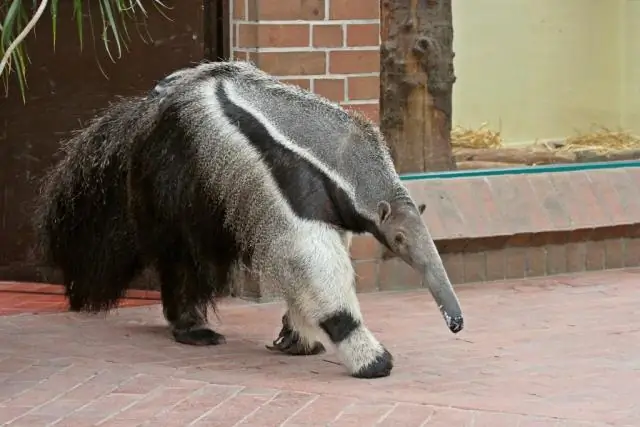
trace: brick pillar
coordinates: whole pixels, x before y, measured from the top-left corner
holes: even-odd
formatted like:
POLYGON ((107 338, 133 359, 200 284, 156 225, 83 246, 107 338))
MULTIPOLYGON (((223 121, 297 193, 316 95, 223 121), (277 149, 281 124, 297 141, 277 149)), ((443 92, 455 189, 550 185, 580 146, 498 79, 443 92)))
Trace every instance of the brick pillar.
POLYGON ((238 60, 250 60, 263 70, 289 83, 294 83, 350 108, 360 110, 377 123, 379 118, 379 77, 380 61, 379 0, 231 0, 233 4, 232 31, 232 58, 238 60))

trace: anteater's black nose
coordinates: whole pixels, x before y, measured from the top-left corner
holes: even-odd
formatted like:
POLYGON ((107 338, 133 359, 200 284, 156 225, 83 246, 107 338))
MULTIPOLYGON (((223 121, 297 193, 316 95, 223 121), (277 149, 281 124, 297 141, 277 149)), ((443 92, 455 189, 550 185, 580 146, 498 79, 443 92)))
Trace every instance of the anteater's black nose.
POLYGON ((464 327, 464 320, 462 316, 458 316, 451 318, 451 319, 449 323, 449 328, 451 332, 456 333, 460 332, 464 327))

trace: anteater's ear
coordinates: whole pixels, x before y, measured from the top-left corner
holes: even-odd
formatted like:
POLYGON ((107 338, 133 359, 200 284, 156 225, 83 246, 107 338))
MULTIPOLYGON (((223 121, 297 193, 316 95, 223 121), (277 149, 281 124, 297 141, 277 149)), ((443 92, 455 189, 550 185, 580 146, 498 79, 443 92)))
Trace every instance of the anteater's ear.
POLYGON ((378 219, 379 224, 381 224, 385 222, 389 217, 391 213, 391 208, 390 204, 386 201, 385 202, 384 200, 379 202, 377 207, 378 219))
POLYGON ((418 209, 420 214, 422 215, 424 212, 426 208, 426 205, 424 204, 420 204, 419 206, 418 204, 418 209))

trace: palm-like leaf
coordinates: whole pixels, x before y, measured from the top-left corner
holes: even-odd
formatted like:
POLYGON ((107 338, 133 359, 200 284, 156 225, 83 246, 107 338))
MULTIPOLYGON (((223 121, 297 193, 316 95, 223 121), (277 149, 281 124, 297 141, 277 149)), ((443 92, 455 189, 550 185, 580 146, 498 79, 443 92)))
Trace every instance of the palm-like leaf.
MULTIPOLYGON (((53 42, 55 50, 59 0, 0 0, 0 73, 6 94, 9 89, 10 76, 15 75, 24 103, 27 84, 27 67, 30 62, 24 41, 25 37, 32 31, 36 22, 44 16, 44 11, 48 6, 52 20, 53 42)), ((141 12, 144 17, 147 13, 142 0, 73 0, 73 16, 76 24, 80 47, 83 48, 83 32, 85 19, 89 21, 91 32, 94 39, 96 29, 101 32, 99 37, 103 42, 103 46, 112 61, 121 57, 123 48, 127 49, 127 41, 129 37, 126 25, 127 21, 138 17, 141 12), (91 12, 91 6, 97 3, 100 13, 99 20, 91 12), (89 16, 85 18, 85 10, 89 16)), ((169 8, 160 0, 144 0, 147 4, 151 3, 156 9, 169 8)))

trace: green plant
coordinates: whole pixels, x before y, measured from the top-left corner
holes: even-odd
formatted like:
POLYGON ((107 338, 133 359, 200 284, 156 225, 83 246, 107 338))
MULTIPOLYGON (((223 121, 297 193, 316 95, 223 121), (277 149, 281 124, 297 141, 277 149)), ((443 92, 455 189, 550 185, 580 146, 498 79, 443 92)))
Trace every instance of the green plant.
MULTIPOLYGON (((21 0, 0 0, 0 75, 7 94, 9 89, 10 75, 15 74, 22 96, 23 102, 26 102, 25 94, 27 86, 27 67, 30 62, 25 41, 28 34, 34 30, 36 24, 42 17, 48 7, 52 19, 53 41, 52 49, 55 49, 59 0, 21 0), (29 18, 30 9, 35 9, 33 16, 29 18)), ((170 8, 160 0, 73 0, 73 15, 76 25, 81 51, 83 46, 84 25, 88 21, 91 30, 92 40, 95 46, 96 34, 96 27, 100 32, 100 37, 109 58, 113 61, 121 57, 123 49, 128 49, 127 42, 131 40, 127 28, 127 21, 135 19, 141 12, 145 18, 147 14, 144 2, 148 7, 149 3, 168 19, 160 7, 167 9, 170 8), (101 29, 95 22, 95 8, 99 9, 99 22, 101 29)))

